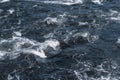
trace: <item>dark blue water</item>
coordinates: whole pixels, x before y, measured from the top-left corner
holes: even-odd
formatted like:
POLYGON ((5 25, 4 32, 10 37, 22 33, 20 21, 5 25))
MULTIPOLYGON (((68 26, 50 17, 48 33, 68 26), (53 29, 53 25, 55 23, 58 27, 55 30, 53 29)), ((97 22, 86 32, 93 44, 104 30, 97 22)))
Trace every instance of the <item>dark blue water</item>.
POLYGON ((118 0, 72 0, 15 0, 0 0, 0 80, 120 80, 120 5, 120 1, 118 0))

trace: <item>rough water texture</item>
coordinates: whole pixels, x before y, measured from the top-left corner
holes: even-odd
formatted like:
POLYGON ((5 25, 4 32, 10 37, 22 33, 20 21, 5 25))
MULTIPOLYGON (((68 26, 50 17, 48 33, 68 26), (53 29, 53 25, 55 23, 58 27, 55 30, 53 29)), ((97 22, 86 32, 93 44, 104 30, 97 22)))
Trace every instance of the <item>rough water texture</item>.
POLYGON ((120 0, 0 0, 0 80, 120 80, 120 0))

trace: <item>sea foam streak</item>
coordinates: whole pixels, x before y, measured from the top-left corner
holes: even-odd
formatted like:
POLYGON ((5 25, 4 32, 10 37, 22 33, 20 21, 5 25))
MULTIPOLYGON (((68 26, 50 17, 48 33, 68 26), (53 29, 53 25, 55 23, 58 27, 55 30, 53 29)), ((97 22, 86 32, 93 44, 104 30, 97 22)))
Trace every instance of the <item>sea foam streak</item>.
POLYGON ((41 43, 34 40, 31 40, 27 38, 23 37, 21 37, 21 33, 17 32, 14 32, 13 34, 13 38, 10 38, 5 40, 5 39, 0 41, 0 58, 4 59, 3 58, 7 55, 10 59, 13 59, 19 56, 21 54, 19 53, 28 54, 33 54, 38 56, 42 58, 46 58, 50 56, 58 54, 60 49, 60 45, 59 41, 58 41, 54 39, 46 40, 46 41, 41 43), (47 53, 48 55, 45 54, 47 53))
POLYGON ((89 2, 89 1, 94 3, 97 4, 101 5, 104 1, 105 0, 24 0, 27 1, 32 1, 41 2, 49 4, 59 4, 68 5, 79 4, 83 4, 85 2, 89 2))
POLYGON ((79 4, 83 3, 83 0, 24 0, 27 1, 33 1, 46 3, 51 4, 59 4, 68 5, 79 4))
POLYGON ((46 3, 59 4, 70 5, 83 3, 83 1, 81 0, 67 0, 65 1, 44 1, 42 2, 46 3))

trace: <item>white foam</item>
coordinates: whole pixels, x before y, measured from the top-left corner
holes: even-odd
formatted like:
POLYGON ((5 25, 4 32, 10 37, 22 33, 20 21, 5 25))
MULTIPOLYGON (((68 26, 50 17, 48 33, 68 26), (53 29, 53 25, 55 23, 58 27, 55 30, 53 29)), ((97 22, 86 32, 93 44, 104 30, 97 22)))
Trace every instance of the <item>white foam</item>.
POLYGON ((110 20, 115 21, 119 23, 120 23, 120 12, 119 12, 115 10, 110 10, 109 13, 103 14, 104 16, 102 17, 106 17, 107 20, 110 20))
POLYGON ((111 14, 110 13, 111 17, 110 19, 112 20, 119 21, 120 21, 120 12, 114 10, 110 10, 111 14))
POLYGON ((12 80, 17 79, 15 80, 20 80, 20 79, 19 75, 16 75, 15 73, 14 77, 9 74, 7 78, 7 80, 12 80))
POLYGON ((0 0, 0 4, 1 3, 9 2, 11 0, 0 0))
POLYGON ((18 37, 22 36, 21 32, 17 31, 16 31, 14 32, 13 33, 14 38, 15 37, 20 36, 18 37))
POLYGON ((80 27, 81 26, 86 25, 89 23, 87 22, 79 22, 80 27))
POLYGON ((58 22, 57 19, 58 18, 54 18, 48 17, 43 21, 46 21, 48 25, 49 24, 54 24, 58 22))
MULTIPOLYGON (((84 0, 44 0, 46 1, 41 1, 41 2, 54 4, 60 4, 69 5, 78 4, 82 4, 82 3, 86 1, 84 0)), ((105 1, 103 0, 87 0, 92 2, 98 4, 100 4, 100 5, 105 1)))
POLYGON ((112 17, 109 19, 116 21, 120 21, 120 17, 112 17))
POLYGON ((65 15, 66 17, 66 14, 64 12, 63 14, 56 17, 47 17, 44 19, 44 23, 45 22, 49 25, 50 24, 54 24, 59 25, 64 24, 62 23, 66 21, 65 15))
POLYGON ((8 10, 10 14, 14 14, 12 13, 16 10, 12 9, 10 9, 8 10))
POLYGON ((120 77, 116 76, 112 77, 114 76, 110 76, 113 74, 109 73, 108 75, 104 76, 101 75, 101 76, 97 78, 87 76, 84 72, 84 75, 81 74, 81 72, 75 70, 74 73, 75 74, 77 79, 80 80, 85 80, 83 79, 88 80, 88 79, 91 80, 120 80, 120 77))
POLYGON ((6 55, 10 57, 10 59, 18 58, 17 57, 21 54, 19 53, 28 54, 33 54, 40 57, 41 58, 46 58, 50 56, 46 56, 46 51, 47 53, 48 54, 53 55, 58 54, 60 49, 60 45, 59 41, 58 41, 54 39, 50 39, 45 41, 41 43, 34 40, 31 40, 27 38, 23 37, 20 36, 23 35, 19 32, 14 32, 14 35, 18 35, 13 37, 14 38, 5 39, 0 41, 0 58, 4 57, 6 55))
POLYGON ((47 56, 46 56, 44 51, 43 50, 39 51, 33 49, 29 49, 27 50, 23 50, 24 53, 31 53, 38 56, 42 58, 47 58, 47 56))
POLYGON ((102 3, 106 0, 26 0, 24 1, 29 1, 42 2, 48 4, 54 4, 67 5, 79 4, 83 4, 84 2, 88 2, 88 1, 92 2, 96 4, 102 5, 102 3))
POLYGON ((25 0, 28 1, 32 1, 41 2, 49 4, 57 4, 68 5, 79 4, 83 3, 84 0, 40 0, 42 1, 38 0, 25 0))
POLYGON ((42 1, 45 3, 56 4, 60 4, 67 5, 80 4, 84 2, 81 0, 70 0, 64 1, 60 0, 62 1, 42 1))
POLYGON ((89 32, 81 32, 74 34, 73 37, 81 36, 85 38, 89 36, 90 35, 89 32))
POLYGON ((112 10, 110 10, 111 14, 112 15, 116 13, 118 13, 118 11, 112 10))
POLYGON ((0 51, 0 59, 4 58, 3 57, 6 53, 4 51, 0 51))
POLYGON ((92 2, 98 4, 103 4, 101 3, 105 0, 92 0, 92 2))
POLYGON ((120 39, 119 37, 116 43, 120 44, 120 39))
POLYGON ((46 44, 46 45, 51 47, 55 50, 57 49, 55 48, 61 44, 56 40, 47 40, 43 43, 46 44))
POLYGON ((117 61, 111 61, 111 64, 107 64, 110 62, 108 61, 104 61, 104 62, 99 65, 98 65, 95 67, 94 68, 95 72, 98 72, 94 75, 98 75, 96 74, 101 75, 99 77, 89 76, 86 74, 86 71, 90 71, 92 69, 93 71, 93 68, 91 64, 92 63, 86 62, 80 62, 76 65, 79 65, 79 63, 84 66, 84 70, 83 68, 81 69, 82 68, 75 70, 74 69, 74 74, 75 74, 77 79, 80 80, 120 80, 120 76, 117 74, 115 74, 117 73, 113 71, 115 70, 119 70, 119 67, 117 63, 115 62, 117 61), (101 73, 106 73, 106 75, 105 75, 101 73))
POLYGON ((50 33, 43 36, 45 38, 52 38, 54 34, 55 33, 50 33))
POLYGON ((90 35, 90 37, 88 39, 89 42, 94 42, 98 40, 99 39, 99 35, 90 35))
POLYGON ((89 35, 89 33, 87 32, 83 33, 80 35, 83 37, 88 37, 89 35))

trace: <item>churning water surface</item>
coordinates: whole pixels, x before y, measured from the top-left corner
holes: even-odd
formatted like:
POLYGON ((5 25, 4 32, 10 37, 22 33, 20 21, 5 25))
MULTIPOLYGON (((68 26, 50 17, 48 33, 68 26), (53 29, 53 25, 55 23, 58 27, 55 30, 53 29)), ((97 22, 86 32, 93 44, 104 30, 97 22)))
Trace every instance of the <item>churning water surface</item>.
POLYGON ((0 0, 0 80, 120 80, 120 0, 0 0))

